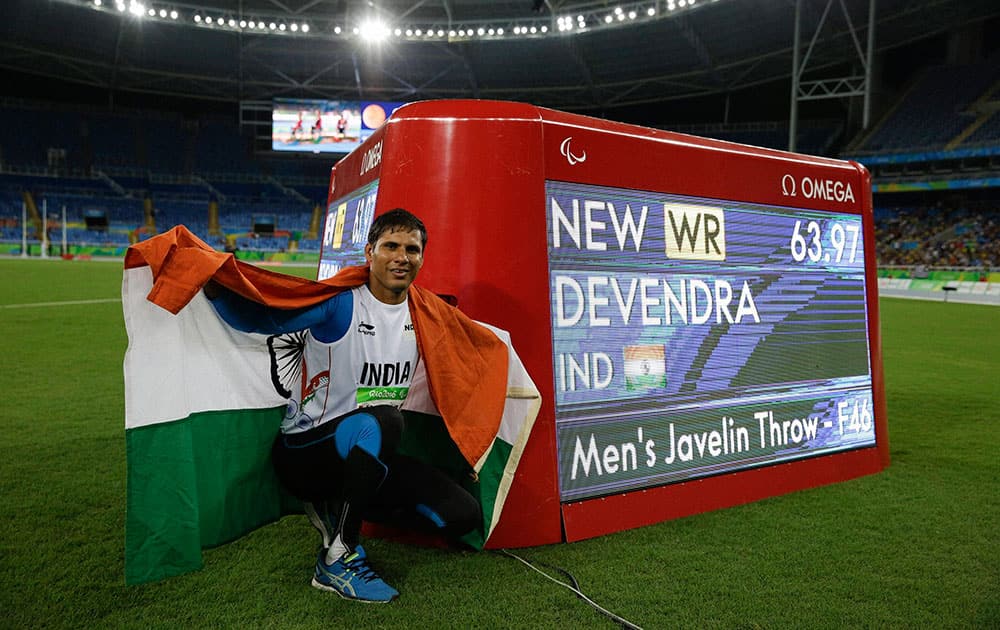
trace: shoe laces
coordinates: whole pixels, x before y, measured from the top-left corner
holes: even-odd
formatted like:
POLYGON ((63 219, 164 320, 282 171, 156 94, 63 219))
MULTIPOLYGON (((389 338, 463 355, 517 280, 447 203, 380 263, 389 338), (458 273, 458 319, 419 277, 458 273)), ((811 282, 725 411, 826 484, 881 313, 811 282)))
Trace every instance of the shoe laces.
POLYGON ((370 582, 380 578, 375 570, 368 561, 368 559, 356 553, 355 557, 345 562, 345 566, 358 578, 366 582, 370 582))

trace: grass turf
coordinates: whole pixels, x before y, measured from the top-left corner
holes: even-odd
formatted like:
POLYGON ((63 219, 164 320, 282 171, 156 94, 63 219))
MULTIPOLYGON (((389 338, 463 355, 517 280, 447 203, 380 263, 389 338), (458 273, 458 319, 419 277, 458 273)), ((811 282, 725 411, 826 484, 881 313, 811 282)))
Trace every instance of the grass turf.
MULTIPOLYGON (((613 624, 567 592, 504 555, 417 548, 374 539, 365 543, 382 574, 403 593, 400 601, 384 607, 351 603, 308 587, 316 536, 303 516, 288 517, 235 542, 206 552, 203 571, 153 584, 127 588, 123 583, 124 473, 122 360, 127 341, 119 302, 121 269, 115 263, 0 260, 0 327, 5 337, 0 445, 0 601, 4 627, 332 627, 609 627, 613 624), (22 307, 10 305, 59 301, 88 301, 80 304, 22 307)), ((595 601, 644 628, 919 627, 1000 627, 1000 492, 1000 435, 996 411, 1000 398, 1000 310, 994 307, 883 299, 881 305, 892 465, 881 474, 577 543, 526 549, 516 553, 570 571, 595 601)), ((312 268, 288 270, 308 277, 312 268)))

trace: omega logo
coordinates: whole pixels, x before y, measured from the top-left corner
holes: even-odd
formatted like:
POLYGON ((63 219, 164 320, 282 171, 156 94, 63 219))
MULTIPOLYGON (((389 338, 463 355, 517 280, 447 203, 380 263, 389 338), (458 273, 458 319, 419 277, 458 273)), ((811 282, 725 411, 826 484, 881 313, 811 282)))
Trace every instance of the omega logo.
POLYGON ((783 196, 796 196, 796 185, 794 177, 789 174, 785 174, 781 181, 782 192, 783 196))
POLYGON ((382 142, 380 139, 376 144, 365 153, 361 163, 360 175, 363 175, 380 164, 382 157, 382 142))
POLYGON ((840 203, 855 202, 856 199, 851 184, 843 181, 816 177, 804 176, 797 180, 791 174, 785 174, 781 180, 782 195, 788 197, 796 197, 800 195, 805 198, 839 202, 840 203))

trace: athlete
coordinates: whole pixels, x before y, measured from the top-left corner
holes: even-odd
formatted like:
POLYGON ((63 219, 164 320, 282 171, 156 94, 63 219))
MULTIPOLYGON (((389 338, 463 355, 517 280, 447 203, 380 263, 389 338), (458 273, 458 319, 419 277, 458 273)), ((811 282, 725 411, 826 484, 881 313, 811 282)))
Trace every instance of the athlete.
POLYGON ((323 126, 322 113, 318 110, 316 110, 316 118, 311 128, 310 133, 315 142, 319 142, 322 138, 323 126))
POLYGON ((304 112, 299 110, 297 122, 293 127, 290 133, 290 141, 298 139, 301 135, 303 131, 304 122, 303 120, 304 112))
POLYGON ((408 305, 408 291, 421 267, 428 235, 422 222, 406 210, 396 209, 379 216, 372 224, 364 251, 370 274, 367 284, 341 293, 313 307, 289 311, 265 307, 211 283, 204 290, 221 317, 233 327, 248 332, 283 334, 304 331, 301 387, 290 398, 287 413, 271 452, 277 476, 286 489, 304 502, 306 513, 323 538, 311 584, 316 588, 333 591, 346 598, 371 602, 391 602, 399 594, 374 571, 359 540, 362 518, 459 538, 481 522, 481 510, 475 498, 442 471, 396 452, 404 421, 399 407, 405 400, 419 355, 408 305))

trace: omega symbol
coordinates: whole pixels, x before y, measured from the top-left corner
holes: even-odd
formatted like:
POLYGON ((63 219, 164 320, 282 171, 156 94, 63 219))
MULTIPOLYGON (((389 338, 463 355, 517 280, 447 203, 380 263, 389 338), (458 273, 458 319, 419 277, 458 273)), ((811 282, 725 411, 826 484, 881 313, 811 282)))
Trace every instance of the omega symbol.
POLYGON ((795 177, 789 174, 785 174, 781 180, 781 184, 783 196, 797 196, 795 177))

